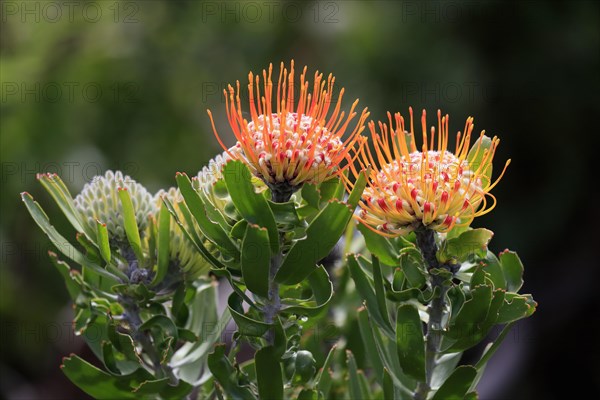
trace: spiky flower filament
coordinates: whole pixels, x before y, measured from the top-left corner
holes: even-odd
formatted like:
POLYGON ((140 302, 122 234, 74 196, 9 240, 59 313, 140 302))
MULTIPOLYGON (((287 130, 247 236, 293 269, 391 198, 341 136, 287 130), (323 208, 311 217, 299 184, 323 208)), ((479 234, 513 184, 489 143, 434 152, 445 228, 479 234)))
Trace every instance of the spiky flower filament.
MULTIPOLYGON (((296 102, 294 83, 295 76, 293 59, 289 72, 281 62, 275 100, 273 96, 272 63, 267 71, 263 70, 263 80, 261 86, 260 77, 250 72, 248 88, 250 109, 250 121, 244 118, 240 98, 240 84, 238 80, 235 90, 231 85, 224 91, 228 121, 237 140, 236 146, 242 151, 230 154, 231 158, 243 160, 252 168, 253 172, 271 186, 281 184, 298 187, 305 183, 320 183, 338 174, 346 167, 339 167, 344 160, 350 165, 358 147, 361 147, 365 140, 361 135, 368 113, 366 108, 362 111, 357 124, 346 138, 342 139, 351 121, 356 115, 357 99, 352 105, 348 113, 341 110, 344 88, 340 92, 337 101, 333 100, 335 78, 330 74, 325 82, 322 73, 315 72, 312 93, 309 89, 310 85, 306 78, 306 66, 300 76, 300 93, 296 102), (276 103, 275 110, 273 106, 274 99, 276 103), (329 112, 333 103, 333 112, 329 112)), ((211 111, 208 110, 214 133, 224 150, 230 152, 217 133, 211 111)))
MULTIPOLYGON (((432 127, 428 137, 425 109, 422 114, 421 121, 423 138, 421 148, 416 147, 412 108, 410 108, 410 132, 406 131, 404 118, 400 113, 388 114, 388 124, 379 122, 379 133, 372 121, 368 124, 374 147, 374 154, 366 145, 360 150, 359 163, 363 169, 372 166, 367 187, 363 194, 357 219, 369 228, 385 236, 396 236, 408 233, 422 226, 441 232, 447 232, 455 226, 468 226, 474 218, 486 214, 495 207, 496 199, 490 192, 502 177, 511 160, 508 160, 500 176, 492 183, 489 176, 494 155, 500 140, 496 137, 492 138, 488 145, 483 145, 485 132, 481 132, 479 139, 473 148, 469 149, 473 127, 473 118, 468 118, 463 132, 457 132, 455 152, 448 151, 449 127, 449 115, 443 116, 438 109, 438 128, 432 127)), ((356 168, 352 167, 354 175, 358 175, 356 168)))

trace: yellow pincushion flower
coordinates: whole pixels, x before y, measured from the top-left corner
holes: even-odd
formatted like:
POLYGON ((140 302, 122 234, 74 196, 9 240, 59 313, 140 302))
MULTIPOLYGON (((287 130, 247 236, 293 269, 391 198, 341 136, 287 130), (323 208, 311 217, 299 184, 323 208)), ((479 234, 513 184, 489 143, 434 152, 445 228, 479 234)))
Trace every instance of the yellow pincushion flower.
MULTIPOLYGON (((250 72, 248 88, 250 108, 250 122, 244 118, 240 100, 240 85, 237 81, 237 91, 229 84, 228 91, 224 90, 228 120, 237 140, 236 146, 240 152, 230 154, 231 158, 242 160, 250 166, 254 173, 273 189, 287 187, 292 192, 305 183, 320 183, 340 172, 340 163, 345 160, 350 164, 351 158, 350 152, 355 150, 355 145, 364 143, 364 138, 359 134, 364 128, 364 122, 368 116, 367 109, 363 110, 356 126, 345 140, 341 139, 356 114, 355 110, 358 100, 353 103, 348 114, 341 110, 341 106, 344 89, 341 89, 337 102, 333 100, 333 90, 335 78, 330 74, 326 82, 318 71, 314 75, 313 91, 309 92, 309 83, 306 79, 306 66, 300 76, 299 97, 295 95, 294 64, 292 60, 290 71, 281 63, 276 95, 276 108, 273 107, 272 63, 267 71, 263 70, 263 91, 261 95, 260 77, 250 72), (334 110, 329 113, 332 103, 334 110)), ((219 142, 225 151, 229 152, 217 133, 211 112, 208 110, 214 132, 219 142)))
MULTIPOLYGON (((423 143, 419 152, 415 142, 412 108, 410 108, 410 133, 405 130, 404 118, 397 112, 393 118, 388 112, 388 124, 379 123, 380 133, 376 131, 375 124, 371 121, 369 126, 374 144, 375 157, 367 145, 361 149, 359 159, 362 167, 372 166, 368 185, 363 194, 357 219, 369 228, 385 236, 396 236, 408 233, 422 226, 442 233, 447 232, 455 226, 468 226, 475 217, 485 214, 494 208, 497 199, 489 193, 498 182, 509 164, 508 159, 500 176, 493 184, 490 179, 492 161, 499 142, 497 137, 490 139, 485 136, 483 131, 474 146, 469 150, 471 135, 474 127, 473 118, 469 117, 466 122, 464 133, 458 132, 454 154, 448 150, 449 115, 442 116, 438 109, 438 128, 431 127, 430 137, 427 136, 426 113, 424 109, 422 116, 423 143), (486 200, 493 199, 491 204, 486 200)), ((354 175, 359 173, 353 168, 354 175)))

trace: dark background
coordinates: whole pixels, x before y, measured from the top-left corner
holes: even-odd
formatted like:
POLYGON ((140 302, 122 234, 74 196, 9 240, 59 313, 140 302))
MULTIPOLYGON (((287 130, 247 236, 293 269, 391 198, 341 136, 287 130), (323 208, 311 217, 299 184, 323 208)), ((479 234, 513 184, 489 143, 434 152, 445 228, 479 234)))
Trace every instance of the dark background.
POLYGON ((2 1, 1 39, 1 131, 0 314, 1 320, 0 399, 49 399, 82 398, 58 369, 61 357, 71 352, 88 354, 69 327, 72 313, 62 281, 45 256, 49 245, 20 202, 19 193, 26 190, 42 203, 54 223, 63 231, 68 225, 34 177, 38 171, 58 172, 75 195, 87 180, 109 168, 123 170, 153 191, 173 185, 175 171, 194 173, 219 150, 204 109, 212 108, 221 133, 233 144, 225 119, 222 87, 239 79, 245 85, 248 73, 294 58, 299 67, 308 64, 310 80, 315 69, 334 73, 340 86, 346 87, 347 103, 359 96, 375 120, 385 118, 386 110, 407 112, 408 106, 428 109, 432 117, 438 107, 451 115, 450 126, 453 133, 463 128, 466 117, 474 115, 476 128, 503 139, 496 157, 497 170, 508 157, 514 161, 494 193, 498 199, 497 209, 474 223, 496 232, 491 248, 497 252, 507 248, 518 251, 526 266, 524 291, 533 294, 539 305, 536 315, 518 325, 488 369, 479 389, 483 400, 578 398, 577 391, 598 384, 597 337, 592 328, 598 317, 596 236, 598 199, 593 196, 599 180, 591 157, 597 157, 600 74, 600 6, 594 1, 549 2, 399 1, 246 2, 80 1, 58 2, 2 1))

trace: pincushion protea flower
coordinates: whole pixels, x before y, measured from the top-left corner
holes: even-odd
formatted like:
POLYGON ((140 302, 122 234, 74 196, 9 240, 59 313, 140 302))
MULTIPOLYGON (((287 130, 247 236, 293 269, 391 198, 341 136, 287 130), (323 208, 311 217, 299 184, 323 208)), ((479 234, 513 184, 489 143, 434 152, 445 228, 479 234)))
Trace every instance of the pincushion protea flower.
MULTIPOLYGON (((404 119, 399 112, 394 115, 395 129, 390 112, 388 115, 389 125, 379 122, 380 134, 375 130, 375 124, 371 121, 369 126, 374 144, 375 157, 366 145, 360 151, 360 164, 364 169, 368 165, 374 166, 370 173, 368 185, 363 194, 357 219, 369 228, 385 236, 398 236, 423 227, 444 233, 456 226, 468 226, 475 217, 485 214, 494 208, 497 200, 490 193, 502 177, 511 160, 508 160, 500 176, 492 183, 490 179, 492 160, 499 142, 497 136, 490 140, 482 131, 479 139, 469 152, 471 134, 474 128, 473 118, 469 117, 466 122, 464 133, 458 132, 454 154, 448 150, 449 115, 442 116, 438 109, 438 128, 431 127, 431 137, 427 136, 426 113, 424 109, 421 119, 423 142, 420 152, 415 143, 412 107, 410 110, 410 132, 405 131, 404 119), (492 205, 487 202, 488 197, 492 199, 492 205)), ((353 166, 353 174, 359 174, 353 166)))
MULTIPOLYGON (((281 62, 276 95, 276 109, 273 109, 272 63, 267 71, 263 70, 263 93, 260 92, 260 77, 250 72, 248 88, 250 108, 250 122, 244 118, 240 100, 240 85, 238 80, 236 91, 231 85, 224 91, 228 120, 237 140, 236 147, 241 150, 238 154, 230 153, 231 157, 246 162, 257 176, 261 178, 272 190, 285 192, 288 197, 305 182, 318 184, 340 172, 340 164, 345 160, 350 164, 351 152, 355 152, 355 146, 364 143, 364 138, 359 134, 364 128, 364 122, 368 115, 366 107, 362 112, 357 124, 345 140, 341 139, 356 114, 355 110, 358 100, 353 103, 349 112, 340 111, 344 88, 340 92, 332 113, 328 116, 333 101, 333 90, 335 78, 330 74, 326 81, 319 72, 315 72, 313 90, 309 93, 309 82, 305 80, 306 66, 300 76, 300 91, 297 102, 294 90, 294 63, 292 59, 289 73, 281 62)), ((214 133, 224 150, 230 152, 218 135, 210 110, 208 110, 214 133)))
POLYGON ((102 176, 95 176, 91 182, 85 184, 83 189, 74 200, 75 205, 92 231, 96 231, 97 220, 106 224, 111 239, 120 242, 126 241, 122 206, 118 194, 118 188, 125 188, 129 191, 135 211, 136 223, 142 236, 146 229, 148 216, 156 211, 152 195, 147 191, 145 187, 120 171, 113 172, 109 170, 102 176))

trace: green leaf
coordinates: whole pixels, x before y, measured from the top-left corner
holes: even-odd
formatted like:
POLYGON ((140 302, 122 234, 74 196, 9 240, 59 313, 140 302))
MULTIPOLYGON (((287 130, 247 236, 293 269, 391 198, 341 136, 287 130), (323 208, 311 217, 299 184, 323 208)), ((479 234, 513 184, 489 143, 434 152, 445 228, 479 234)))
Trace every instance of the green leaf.
POLYGON ((454 371, 437 391, 431 400, 462 400, 469 390, 472 383, 476 376, 477 370, 472 366, 465 365, 457 367, 454 371))
POLYGON ((347 350, 346 352, 348 369, 348 376, 349 386, 348 384, 349 394, 351 399, 361 399, 365 398, 361 390, 359 380, 358 372, 356 362, 354 357, 351 351, 347 350))
POLYGON ((102 360, 104 364, 108 371, 110 371, 114 375, 120 375, 121 372, 117 366, 115 356, 113 350, 113 346, 109 341, 105 341, 101 343, 102 349, 102 353, 103 355, 102 360))
POLYGON ((383 382, 381 386, 382 386, 383 392, 383 398, 388 400, 392 400, 396 399, 396 395, 393 383, 393 381, 389 372, 387 368, 383 368, 383 382))
POLYGON ((64 183, 57 174, 45 173, 47 174, 38 174, 37 178, 45 189, 46 189, 74 228, 79 232, 85 233, 90 238, 94 238, 95 234, 84 221, 78 210, 75 207, 72 196, 64 183))
POLYGON ((438 256, 439 260, 443 263, 453 259, 462 262, 467 261, 471 255, 481 258, 485 257, 487 253, 487 245, 493 236, 493 232, 483 228, 479 228, 466 231, 456 238, 447 240, 443 243, 438 256))
POLYGON ((391 323, 389 322, 389 318, 386 300, 384 286, 384 279, 379 261, 379 260, 376 256, 372 256, 373 275, 373 279, 377 303, 380 313, 385 320, 387 324, 391 326, 391 323))
POLYGON ((146 321, 140 326, 139 331, 146 331, 152 329, 150 328, 156 327, 166 334, 167 337, 172 337, 176 342, 178 338, 178 332, 177 328, 171 319, 166 316, 162 315, 155 315, 146 321))
POLYGON ((118 332, 116 328, 115 324, 111 323, 107 325, 107 336, 110 341, 117 351, 123 354, 128 360, 133 361, 140 363, 141 361, 136 351, 135 345, 131 336, 118 332))
POLYGON ((347 204, 354 210, 357 206, 360 200, 367 183, 367 177, 370 173, 370 166, 367 170, 363 170, 360 174, 347 200, 347 204))
POLYGON ((364 224, 358 223, 357 228, 361 233, 365 240, 367 248, 370 252, 380 258, 383 263, 390 266, 398 266, 398 261, 399 253, 390 240, 381 235, 379 235, 368 228, 364 224))
POLYGON ((412 255, 408 253, 403 253, 400 257, 399 264, 403 272, 408 283, 411 288, 422 288, 426 283, 426 274, 423 263, 418 260, 412 255))
POLYGON ((61 368, 64 374, 76 385, 86 393, 96 399, 103 400, 126 399, 137 399, 140 397, 133 392, 133 388, 148 380, 154 379, 152 375, 142 368, 131 374, 119 376, 111 375, 99 369, 75 355, 72 355, 64 359, 61 368))
POLYGON ((213 352, 208 355, 208 365, 212 374, 225 391, 229 398, 236 400, 252 400, 256 399, 251 390, 246 386, 241 386, 237 377, 237 371, 225 355, 225 344, 216 345, 213 352))
POLYGON ((283 231, 292 229, 293 228, 305 226, 305 222, 301 220, 298 214, 296 209, 296 205, 294 201, 290 201, 285 203, 278 203, 267 200, 268 204, 272 211, 277 224, 288 229, 282 229, 283 231))
POLYGON ((73 301, 76 301, 82 290, 81 285, 74 278, 72 274, 79 273, 71 269, 68 264, 58 259, 58 256, 53 252, 49 251, 48 253, 52 263, 57 269, 63 278, 65 282, 68 292, 70 296, 73 301))
POLYGON ((24 192, 21 196, 31 216, 44 233, 48 236, 52 243, 58 248, 60 252, 73 261, 81 265, 88 267, 98 274, 118 282, 120 277, 127 279, 123 273, 119 273, 115 271, 115 275, 89 260, 69 242, 51 225, 47 216, 39 205, 28 193, 24 192))
POLYGON ((170 254, 170 224, 171 220, 169 212, 166 205, 163 203, 160 208, 158 226, 158 234, 157 249, 158 251, 157 268, 155 275, 151 283, 151 287, 161 283, 168 271, 170 254))
MULTIPOLYGON (((231 204, 228 202, 224 204, 223 210, 217 209, 214 204, 212 199, 207 195, 206 191, 202 190, 195 191, 201 199, 205 211, 208 218, 222 227, 222 229, 226 231, 230 231, 231 226, 227 220, 226 215, 228 216, 228 208, 231 204)), ((215 191, 219 185, 225 187, 226 192, 225 182, 221 181, 217 181, 213 187, 215 191)), ((192 186, 194 186, 193 180, 196 180, 198 178, 194 177, 192 179, 192 186)), ((234 214, 236 220, 240 217, 234 214)))
POLYGON ((97 242, 99 249, 100 253, 102 257, 106 263, 111 263, 111 252, 109 243, 108 232, 107 228, 105 224, 97 220, 97 242))
POLYGON ((272 346, 267 346, 257 351, 255 355, 255 365, 258 388, 258 392, 261 399, 283 399, 283 379, 280 362, 274 353, 274 350, 272 346))
POLYGON ((243 240, 244 236, 246 232, 246 228, 248 224, 248 222, 242 219, 242 220, 238 221, 232 228, 230 232, 230 236, 235 239, 242 240, 243 240))
POLYGON ((491 158, 487 157, 485 161, 485 165, 482 165, 486 151, 490 151, 492 145, 492 141, 489 137, 485 135, 479 138, 478 138, 471 148, 467 156, 469 167, 472 171, 477 171, 481 167, 480 171, 482 182, 482 187, 486 187, 490 182, 493 166, 491 158))
POLYGON ((492 253, 489 250, 484 261, 484 266, 483 270, 488 274, 489 278, 494 284, 494 288, 507 290, 507 284, 504 275, 503 269, 497 257, 492 253))
POLYGON ((136 394, 142 396, 142 398, 146 397, 150 399, 155 399, 157 394, 164 400, 180 400, 186 397, 194 388, 193 386, 186 382, 181 380, 175 385, 171 387, 169 377, 156 380, 152 380, 144 382, 135 389, 136 394))
POLYGON ((266 229, 253 224, 248 224, 242 244, 241 261, 241 266, 245 284, 250 291, 267 299, 269 290, 269 279, 271 256, 268 233, 266 229))
POLYGON ((301 281, 314 271, 317 262, 329 254, 343 233, 352 215, 352 210, 345 204, 333 200, 318 214, 306 230, 306 238, 296 241, 285 257, 281 266, 275 278, 277 282, 290 285, 295 284, 301 281))
MULTIPOLYGON (((163 196, 162 198, 163 204, 168 208, 169 212, 176 222, 184 234, 194 246, 198 252, 200 252, 209 263, 215 268, 224 270, 226 268, 204 245, 200 239, 196 234, 192 228, 191 230, 186 227, 180 219, 177 213, 172 204, 167 197, 168 196, 163 196)), ((187 212, 187 207, 181 207, 182 213, 187 212)))
POLYGON ((228 302, 228 306, 232 316, 237 325, 239 333, 245 336, 260 337, 264 335, 271 326, 271 324, 268 324, 262 321, 257 320, 245 315, 242 305, 242 298, 234 291, 229 297, 228 302))
POLYGON ((345 192, 345 187, 343 183, 343 179, 339 177, 334 177, 323 182, 318 186, 320 197, 320 204, 326 203, 332 199, 342 200, 343 196, 345 192))
POLYGON ((519 295, 512 293, 506 293, 505 301, 499 311, 497 322, 499 324, 507 323, 531 316, 536 311, 537 304, 530 295, 519 295))
POLYGON ((522 287, 523 283, 523 277, 524 267, 521 261, 516 252, 506 250, 500 253, 500 261, 505 278, 507 283, 507 287, 508 291, 516 293, 522 287))
POLYGON ((400 364, 404 373, 420 381, 425 381, 425 346, 422 328, 422 323, 417 308, 411 304, 404 304, 399 306, 397 314, 396 327, 396 340, 398 351, 398 356, 400 364))
POLYGON ((477 375, 471 385, 469 390, 474 390, 479 381, 483 375, 484 370, 489 360, 498 349, 505 338, 514 325, 514 322, 505 325, 500 333, 493 342, 488 344, 484 350, 480 359, 475 365, 475 367, 477 370, 477 375))
POLYGON ((458 352, 452 353, 441 354, 437 359, 435 367, 432 374, 431 381, 431 387, 440 387, 443 383, 455 369, 459 362, 462 356, 463 352, 458 352))
POLYGON ((301 190, 302 197, 306 202, 309 206, 317 210, 319 209, 320 201, 320 194, 319 190, 316 185, 312 184, 304 184, 301 190))
MULTIPOLYGON (((377 353, 385 368, 387 369, 392 380, 397 394, 396 398, 402 400, 413 400, 413 392, 416 387, 416 381, 410 377, 402 370, 397 354, 398 353, 395 335, 393 339, 381 334, 381 331, 376 324, 370 323, 370 332, 372 339, 375 343, 377 348, 377 353)), ((365 330, 365 334, 369 335, 369 330, 365 330)))
POLYGON ((91 261, 97 264, 101 264, 103 260, 99 252, 97 245, 93 242, 85 235, 81 233, 76 233, 75 237, 78 243, 82 246, 85 251, 86 258, 91 261))
POLYGON ((250 305, 250 307, 258 311, 262 311, 245 292, 246 290, 245 285, 244 285, 234 278, 230 271, 226 267, 221 269, 213 269, 212 272, 218 277, 224 277, 229 283, 235 293, 245 302, 250 305))
POLYGON ((169 363, 179 378, 197 386, 200 370, 204 369, 208 355, 217 341, 221 340, 221 335, 231 318, 229 309, 225 309, 220 317, 217 312, 217 287, 215 282, 201 280, 194 282, 195 289, 189 301, 189 317, 184 327, 200 339, 195 342, 184 343, 171 357, 169 363))
POLYGON ((233 242, 226 231, 219 224, 212 221, 208 218, 206 208, 198 193, 193 189, 191 181, 185 173, 176 173, 176 180, 182 195, 189 210, 196 220, 203 235, 212 242, 224 252, 234 258, 239 260, 239 251, 237 247, 233 242))
POLYGON ((463 351, 477 344, 487 336, 493 326, 497 321, 500 309, 504 303, 505 291, 501 289, 493 291, 493 296, 490 302, 486 317, 483 321, 477 321, 472 323, 471 326, 464 326, 460 329, 466 329, 463 333, 456 331, 448 334, 458 338, 448 351, 463 351))
POLYGON ((242 217, 250 223, 266 228, 268 230, 272 252, 276 254, 279 250, 279 235, 274 215, 265 198, 260 194, 256 193, 250 179, 252 175, 247 166, 242 161, 234 160, 227 163, 223 169, 223 176, 233 203, 242 217))
POLYGON ((374 289, 363 269, 359 264, 357 257, 353 254, 349 254, 347 257, 347 262, 352 278, 353 279, 357 290, 366 303, 367 309, 371 317, 384 331, 389 336, 393 336, 393 331, 388 317, 383 315, 378 305, 378 300, 374 289))
POLYGON ((325 398, 327 398, 331 387, 332 382, 331 373, 331 366, 335 357, 337 345, 333 345, 328 354, 322 367, 317 374, 314 382, 317 389, 322 393, 325 398))
POLYGON ((380 384, 385 384, 384 367, 381 359, 378 353, 377 347, 371 331, 371 328, 366 309, 362 306, 357 313, 358 324, 366 355, 369 360, 374 372, 375 377, 380 384))
POLYGON ((142 249, 140 235, 135 216, 135 212, 129 191, 125 188, 118 188, 118 192, 122 207, 124 221, 124 225, 127 238, 139 262, 143 264, 144 260, 144 257, 142 249))
POLYGON ((188 329, 182 328, 177 328, 178 336, 179 339, 184 341, 191 342, 195 342, 199 340, 199 338, 195 333, 188 329))
POLYGON ((307 277, 308 283, 313 293, 314 300, 302 305, 286 307, 281 311, 290 314, 296 314, 308 316, 315 322, 327 311, 327 307, 333 295, 333 285, 326 270, 323 266, 320 266, 307 277))
POLYGON ((467 335, 471 334, 478 324, 484 322, 487 316, 492 298, 492 287, 487 285, 483 286, 479 286, 471 290, 472 298, 466 301, 449 327, 448 331, 446 332, 449 337, 457 339, 463 335, 467 335))

